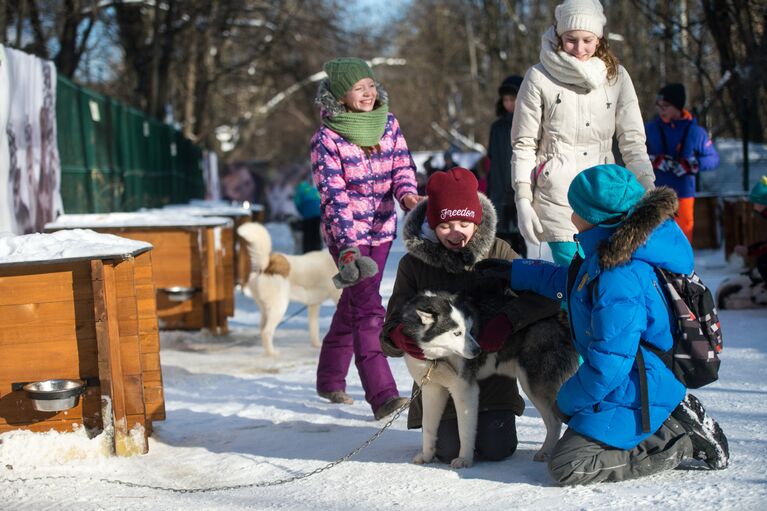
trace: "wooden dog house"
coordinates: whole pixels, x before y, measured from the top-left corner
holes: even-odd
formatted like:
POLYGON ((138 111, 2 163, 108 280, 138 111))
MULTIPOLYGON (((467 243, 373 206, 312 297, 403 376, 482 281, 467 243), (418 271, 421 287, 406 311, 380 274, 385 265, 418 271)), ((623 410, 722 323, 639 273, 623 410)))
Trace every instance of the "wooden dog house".
POLYGON ((71 431, 77 424, 96 430, 114 426, 114 451, 119 455, 146 453, 153 421, 166 419, 159 351, 159 339, 152 269, 151 244, 77 230, 56 233, 0 238, 0 364, 0 433, 14 429, 71 431), (86 384, 84 393, 73 408, 54 412, 40 412, 22 387, 26 383, 60 379, 82 380, 86 384))
POLYGON ((227 319, 234 314, 234 276, 232 271, 225 272, 225 262, 231 259, 233 225, 231 220, 221 217, 198 217, 176 213, 147 212, 143 213, 125 213, 65 215, 46 225, 46 231, 56 231, 64 229, 83 228, 150 243, 153 247, 153 268, 159 324, 161 329, 182 329, 193 330, 206 328, 215 334, 222 334, 228 331, 227 319))
MULTIPOLYGON (((253 220, 252 210, 239 207, 231 206, 217 202, 209 202, 199 201, 195 204, 173 205, 167 205, 160 211, 169 211, 173 213, 181 213, 196 216, 209 217, 213 216, 229 218, 233 223, 233 235, 224 242, 231 244, 229 251, 232 256, 226 260, 224 270, 227 275, 232 273, 231 277, 236 284, 245 285, 250 275, 250 261, 245 242, 237 234, 237 227, 253 220)), ((232 311, 229 315, 233 315, 234 304, 232 302, 232 311)))
POLYGON ((695 198, 693 236, 693 247, 697 249, 714 249, 721 247, 721 237, 722 200, 719 195, 708 193, 698 193, 695 198))
MULTIPOLYGON (((746 196, 738 196, 724 198, 724 210, 723 217, 725 237, 725 254, 728 258, 730 254, 732 254, 736 245, 741 245, 748 246, 759 241, 767 240, 767 222, 759 221, 755 216, 753 210, 753 206, 746 196)), ((747 264, 756 264, 753 260, 747 264)))

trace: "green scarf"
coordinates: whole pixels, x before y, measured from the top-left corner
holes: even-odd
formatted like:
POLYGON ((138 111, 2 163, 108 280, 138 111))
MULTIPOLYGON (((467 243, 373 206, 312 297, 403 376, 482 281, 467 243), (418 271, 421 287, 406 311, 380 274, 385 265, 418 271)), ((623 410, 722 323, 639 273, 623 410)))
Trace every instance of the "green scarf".
POLYGON ((361 147, 372 147, 378 144, 384 132, 388 115, 388 104, 384 104, 379 107, 369 112, 348 112, 329 117, 323 118, 323 123, 328 127, 342 136, 350 142, 361 147))

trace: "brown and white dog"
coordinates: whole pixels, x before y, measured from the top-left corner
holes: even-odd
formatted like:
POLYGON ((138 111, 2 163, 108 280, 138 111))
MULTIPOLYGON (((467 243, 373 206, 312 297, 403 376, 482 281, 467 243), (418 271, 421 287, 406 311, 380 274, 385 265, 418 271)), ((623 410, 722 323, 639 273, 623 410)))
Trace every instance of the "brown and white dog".
POLYGON ((318 322, 320 305, 327 300, 337 303, 342 292, 333 285, 332 278, 338 271, 335 262, 327 250, 309 252, 302 255, 290 255, 271 252, 272 246, 271 238, 266 228, 258 223, 248 223, 240 226, 236 231, 246 243, 251 262, 251 271, 247 283, 248 288, 261 313, 261 334, 262 344, 266 355, 271 356, 279 355, 273 344, 274 332, 284 316, 290 301, 295 301, 307 305, 311 346, 320 347, 319 328, 318 322))

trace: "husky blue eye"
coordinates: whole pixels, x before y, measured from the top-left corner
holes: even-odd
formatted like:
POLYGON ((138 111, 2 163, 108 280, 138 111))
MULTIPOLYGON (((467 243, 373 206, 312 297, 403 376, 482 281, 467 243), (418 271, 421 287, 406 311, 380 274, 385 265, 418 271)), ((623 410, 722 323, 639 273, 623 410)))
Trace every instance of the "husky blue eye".
POLYGON ((455 332, 455 334, 454 335, 459 337, 463 335, 463 333, 461 332, 455 332))

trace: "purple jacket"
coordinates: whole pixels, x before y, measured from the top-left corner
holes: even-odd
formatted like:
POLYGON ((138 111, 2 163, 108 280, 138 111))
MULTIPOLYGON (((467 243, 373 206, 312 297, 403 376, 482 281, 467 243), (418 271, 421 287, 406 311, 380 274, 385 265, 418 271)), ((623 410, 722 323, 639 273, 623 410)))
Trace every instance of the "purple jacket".
POLYGON ((322 230, 327 246, 340 249, 360 245, 379 245, 393 240, 396 236, 396 215, 394 197, 400 202, 405 195, 416 194, 415 165, 397 121, 393 114, 389 113, 384 133, 379 143, 381 151, 366 155, 364 150, 324 125, 317 130, 311 140, 311 154, 313 178, 321 197, 322 230))
MULTIPOLYGON (((693 117, 687 114, 685 118, 669 123, 664 123, 658 117, 646 124, 646 143, 651 159, 655 156, 664 154, 663 135, 665 135, 670 157, 689 159, 694 156, 698 161, 700 171, 712 170, 719 165, 719 156, 705 129, 699 125, 693 117), (683 147, 679 147, 686 132, 687 132, 683 147)), ((655 170, 655 186, 668 186, 675 190, 680 198, 695 197, 695 176, 691 174, 679 176, 669 172, 660 172, 655 170)))

